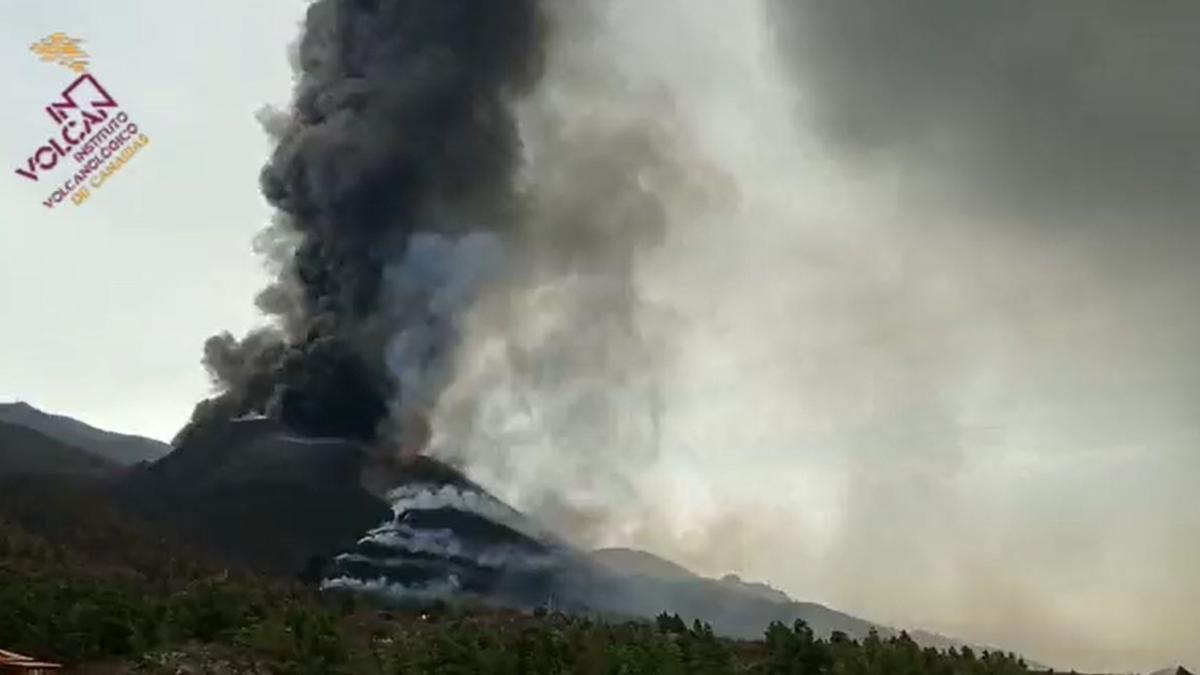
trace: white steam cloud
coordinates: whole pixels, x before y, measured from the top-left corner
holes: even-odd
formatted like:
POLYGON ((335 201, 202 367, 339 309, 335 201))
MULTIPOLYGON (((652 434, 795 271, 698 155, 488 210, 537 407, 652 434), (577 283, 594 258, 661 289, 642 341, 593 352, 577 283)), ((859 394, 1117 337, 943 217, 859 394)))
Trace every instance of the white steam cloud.
MULTIPOLYGON (((1078 198, 1141 176, 1139 152, 1117 171, 1072 171, 1068 192, 1023 174, 1020 146, 1006 143, 1009 116, 998 114, 975 134, 976 111, 993 109, 988 97, 954 106, 954 92, 905 89, 900 129, 918 119, 922 133, 869 153, 837 146, 825 126, 806 117, 836 94, 867 102, 871 129, 894 129, 887 97, 866 98, 854 75, 856 49, 814 42, 800 66, 791 62, 780 10, 759 3, 617 0, 584 8, 562 5, 546 78, 521 112, 530 211, 506 247, 504 283, 488 287, 461 317, 461 341, 450 380, 434 412, 432 453, 460 464, 485 487, 580 543, 641 546, 711 574, 735 571, 872 620, 934 630, 1019 651, 1056 666, 1092 670, 1147 670, 1181 660, 1198 666, 1200 502, 1195 499, 1200 383, 1196 228, 1178 226, 1171 207, 1098 211, 1078 198), (953 106, 952 128, 924 117, 953 106), (839 68, 807 76, 837 56, 839 68)), ((1150 47, 1113 50, 1100 75, 1085 67, 1077 91, 1135 80, 1119 75, 1144 63, 1128 54, 1159 54, 1150 47)), ((1055 59, 1064 13, 1043 32, 1014 31, 1048 48, 1026 53, 1055 59)), ((1053 99, 1040 99, 1014 119, 1037 121, 1054 112, 1053 99)), ((907 77, 921 77, 937 60, 892 66, 907 77)), ((1077 158, 1056 156, 1046 165, 1078 169, 1077 158)), ((1116 28, 1096 32, 1095 46, 1122 36, 1116 28)), ((1005 53, 1021 48, 1001 36, 989 47, 1005 53)), ((860 3, 839 23, 872 13, 860 3)), ((1174 100, 1170 91, 1150 87, 1155 100, 1174 100)), ((975 82, 963 61, 952 69, 975 82)), ((1047 128, 1015 131, 1038 139, 1047 128)))

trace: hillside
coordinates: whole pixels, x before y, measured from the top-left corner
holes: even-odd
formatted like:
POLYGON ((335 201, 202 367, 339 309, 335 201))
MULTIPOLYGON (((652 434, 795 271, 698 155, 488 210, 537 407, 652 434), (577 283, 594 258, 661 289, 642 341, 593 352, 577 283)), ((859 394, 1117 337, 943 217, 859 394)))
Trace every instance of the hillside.
POLYGON ((588 593, 589 605, 613 612, 637 616, 652 616, 660 610, 678 614, 686 620, 701 619, 710 623, 718 634, 739 638, 750 638, 760 634, 771 622, 793 623, 797 619, 802 620, 819 636, 829 636, 837 631, 860 640, 875 630, 884 636, 896 634, 892 629, 813 603, 795 601, 783 593, 764 584, 744 582, 734 574, 718 579, 702 577, 676 564, 644 551, 617 548, 598 550, 591 554, 592 559, 616 575, 614 579, 592 579, 595 588, 588 593))
POLYGON ((26 427, 67 445, 72 446, 119 464, 128 465, 143 461, 153 461, 166 455, 171 449, 169 445, 160 441, 139 436, 112 432, 96 428, 70 417, 44 412, 23 401, 9 404, 0 404, 0 422, 26 427))
MULTIPOLYGON (((990 675, 1023 675, 1029 671, 1021 660, 1003 654, 945 653, 921 648, 905 636, 819 639, 803 624, 773 624, 756 640, 738 641, 719 638, 702 621, 687 625, 678 617, 663 614, 655 621, 605 621, 540 612, 522 613, 464 605, 434 607, 412 612, 383 610, 348 596, 320 596, 302 587, 197 567, 163 575, 136 563, 111 571, 98 571, 85 554, 43 538, 0 517, 0 633, 9 649, 65 663, 78 673, 264 673, 389 675, 395 673, 511 675, 618 673, 654 675, 696 673, 709 674, 905 675, 915 673, 990 675)), ((159 561, 171 558, 169 546, 157 546, 159 561)))
POLYGON ((1192 673, 1182 666, 1175 666, 1157 670, 1149 675, 1192 675, 1192 673))
POLYGON ((179 448, 153 465, 132 468, 116 490, 123 507, 166 531, 185 532, 196 545, 237 564, 262 573, 291 578, 301 574, 316 574, 327 559, 350 546, 369 529, 384 521, 391 514, 385 502, 361 486, 360 474, 365 456, 357 443, 336 439, 308 439, 291 436, 274 422, 256 419, 232 422, 207 430, 182 435, 179 448))
MULTIPOLYGON (((764 583, 746 581, 735 574, 727 574, 718 579, 703 577, 675 563, 641 550, 620 548, 606 548, 591 552, 591 559, 626 579, 621 585, 606 592, 607 597, 598 603, 602 606, 620 607, 625 614, 645 615, 659 605, 666 611, 709 621, 719 634, 745 638, 753 637, 771 622, 791 623, 797 619, 805 621, 817 635, 828 636, 837 631, 860 640, 873 631, 885 637, 900 635, 901 630, 875 623, 814 603, 796 601, 785 593, 764 583)), ((972 644, 924 630, 909 628, 906 633, 919 645, 943 650, 969 648, 979 652, 996 651, 995 647, 972 644)), ((1030 666, 1043 667, 1032 660, 1030 666)))
POLYGON ((588 554, 550 536, 536 535, 537 526, 453 469, 424 457, 398 463, 380 459, 362 444, 343 439, 298 437, 272 420, 256 418, 198 427, 181 434, 178 449, 162 461, 129 474, 137 511, 153 522, 190 533, 194 541, 261 572, 293 577, 302 573, 323 576, 329 585, 368 593, 383 601, 404 604, 415 598, 472 598, 513 607, 530 607, 550 601, 579 612, 626 617, 652 617, 663 611, 710 622, 717 634, 744 639, 759 635, 772 620, 789 624, 801 618, 821 637, 837 631, 864 639, 875 625, 814 603, 795 602, 780 593, 730 577, 721 580, 702 578, 678 565, 643 551, 610 549, 588 554), (386 502, 362 488, 362 476, 367 466, 388 467, 379 483, 393 489, 392 510, 401 500, 408 505, 393 515, 386 502))
MULTIPOLYGON (((182 435, 179 449, 156 463, 129 469, 106 483, 65 485, 46 481, 9 488, 5 505, 27 526, 65 543, 104 529, 82 525, 101 512, 113 523, 124 514, 155 538, 185 537, 192 549, 236 567, 290 579, 302 577, 314 582, 332 574, 355 588, 387 578, 393 597, 408 584, 445 586, 461 593, 528 607, 554 596, 560 605, 611 616, 653 616, 662 611, 710 621, 719 634, 740 637, 756 636, 772 621, 806 620, 820 636, 837 630, 863 638, 873 625, 815 604, 776 601, 747 584, 701 578, 679 566, 645 552, 616 549, 587 555, 553 539, 538 541, 521 532, 537 529, 457 472, 430 460, 391 467, 375 478, 387 486, 410 485, 427 500, 460 499, 493 505, 484 513, 451 504, 412 512, 382 528, 393 517, 386 501, 364 489, 361 479, 370 457, 365 448, 349 440, 296 438, 270 420, 254 419, 228 423, 182 435)), ((67 458, 38 453, 44 467, 70 467, 67 458)), ((76 450, 71 461, 89 466, 100 462, 76 450)), ((15 428, 22 438, 33 438, 37 432, 15 428)), ((0 455, 26 456, 11 450, 0 455)))
POLYGON ((638 576, 666 580, 699 579, 698 575, 682 566, 645 551, 625 548, 602 548, 591 552, 590 557, 593 561, 618 574, 625 576, 638 576))
MULTIPOLYGON (((709 623, 718 636, 753 639, 774 621, 789 625, 800 619, 820 638, 840 634, 862 641, 874 632, 888 639, 899 632, 815 603, 796 602, 777 589, 731 575, 708 579, 645 551, 606 548, 587 554, 539 530, 535 523, 496 499, 455 469, 419 455, 402 459, 347 439, 298 437, 272 420, 255 418, 187 429, 174 452, 157 462, 123 468, 24 427, 0 423, 0 518, 58 546, 79 551, 89 570, 131 568, 155 578, 199 567, 242 572, 356 592, 393 607, 434 601, 475 602, 529 609, 547 604, 582 615, 620 620, 666 613, 709 623)), ((961 646, 944 638, 933 646, 961 646)), ((929 646, 919 633, 916 642, 929 646)))
POLYGON ((119 470, 119 465, 107 459, 92 454, 27 427, 0 421, 0 476, 47 475, 87 475, 98 476, 119 470))

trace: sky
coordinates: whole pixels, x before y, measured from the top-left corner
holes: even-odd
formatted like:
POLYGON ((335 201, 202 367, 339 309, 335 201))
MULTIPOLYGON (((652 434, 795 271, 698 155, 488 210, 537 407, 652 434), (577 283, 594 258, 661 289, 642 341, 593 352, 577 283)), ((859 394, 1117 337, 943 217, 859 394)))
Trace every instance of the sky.
POLYGON ((5 130, 0 133, 0 151, 14 169, 55 131, 41 108, 74 78, 70 70, 38 60, 28 47, 58 30, 84 39, 94 73, 150 139, 150 144, 86 203, 47 209, 41 204, 51 190, 13 174, 0 187, 0 306, 5 316, 4 356, 0 358, 0 399, 18 399, 115 428, 169 439, 187 419, 193 402, 207 393, 209 384, 199 360, 203 338, 224 326, 241 331, 255 323, 251 294, 266 278, 249 244, 270 214, 257 189, 257 176, 269 146, 253 115, 264 104, 287 101, 291 83, 286 47, 295 37, 304 8, 288 2, 185 6, 176 3, 122 2, 111 5, 72 1, 58 6, 19 1, 6 4, 0 44, 10 82, 5 130))
MULTIPOLYGON (((527 129, 535 129, 539 106, 590 119, 622 111, 670 131, 679 173, 703 182, 703 194, 666 195, 665 232, 638 257, 639 318, 652 349, 661 411, 654 448, 606 448, 600 458, 559 445, 510 446, 471 461, 484 484, 561 529, 578 529, 581 504, 599 515, 581 537, 592 545, 638 545, 714 575, 732 571, 875 621, 920 626, 1079 670, 1145 671, 1181 661, 1200 667, 1200 501, 1193 479, 1200 467, 1200 370, 1193 357, 1198 338, 1200 138, 1192 127, 1200 108, 1194 4, 1171 2, 1014 2, 985 6, 930 0, 908 3, 681 0, 612 0, 597 11, 598 29, 571 43, 568 66, 549 68, 547 92, 526 111, 527 129)), ((96 73, 152 142, 86 204, 43 208, 44 188, 12 175, 0 185, 0 400, 19 399, 105 427, 169 439, 211 387, 199 361, 203 338, 223 329, 239 335, 258 322, 251 299, 267 278, 250 242, 271 217, 256 180, 270 147, 254 116, 264 104, 286 104, 292 79, 287 54, 305 7, 294 1, 179 3, 10 0, 0 40, 9 75, 10 112, 0 134, 0 150, 14 168, 53 130, 40 109, 71 77, 63 67, 37 62, 28 45, 55 30, 84 38, 96 73)), ((495 336, 482 320, 465 339, 464 354, 495 336)), ((465 368, 456 389, 489 390, 465 368)))

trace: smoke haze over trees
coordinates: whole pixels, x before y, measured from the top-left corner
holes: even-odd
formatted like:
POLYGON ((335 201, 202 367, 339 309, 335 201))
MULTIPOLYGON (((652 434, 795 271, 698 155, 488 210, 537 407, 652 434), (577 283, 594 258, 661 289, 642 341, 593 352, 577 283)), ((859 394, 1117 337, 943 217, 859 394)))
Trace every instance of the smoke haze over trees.
POLYGON ((1200 93, 1194 2, 1010 2, 986 7, 936 0, 902 3, 615 1, 590 5, 516 3, 503 12, 465 3, 316 3, 300 51, 296 109, 263 117, 280 144, 264 175, 264 192, 282 213, 257 242, 280 275, 258 300, 278 326, 239 339, 221 335, 208 343, 205 360, 225 393, 198 408, 198 418, 267 412, 313 434, 392 435, 416 415, 431 420, 430 452, 463 467, 486 487, 584 544, 642 546, 714 575, 733 570, 883 621, 931 628, 1093 669, 1150 667, 1167 652, 1195 659, 1199 509, 1189 477, 1196 475, 1197 305, 1200 300, 1197 170, 1200 93), (466 7, 509 28, 468 44, 456 38, 466 7), (387 33, 407 21, 428 39, 401 49, 387 33), (489 151, 476 171, 461 164, 481 147, 489 151))

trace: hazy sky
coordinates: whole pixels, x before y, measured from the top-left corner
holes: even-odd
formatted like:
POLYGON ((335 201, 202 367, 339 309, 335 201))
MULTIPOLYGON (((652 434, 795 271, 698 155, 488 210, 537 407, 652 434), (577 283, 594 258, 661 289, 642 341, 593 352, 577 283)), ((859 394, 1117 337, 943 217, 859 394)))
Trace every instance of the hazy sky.
POLYGON ((199 362, 202 339, 222 325, 241 330, 253 323, 252 291, 264 282, 249 241, 269 215, 257 187, 257 175, 269 146, 252 116, 264 103, 286 101, 291 84, 285 46, 294 38, 304 7, 292 2, 161 3, 147 0, 100 4, 79 0, 56 5, 19 0, 5 4, 0 41, 8 81, 6 123, 0 133, 0 150, 9 169, 0 183, 0 302, 6 328, 0 360, 0 398, 19 399, 116 428, 168 438, 186 421, 193 400, 207 392, 208 382, 199 362), (42 109, 73 77, 64 67, 38 61, 28 46, 57 30, 84 39, 94 73, 147 134, 152 142, 84 205, 43 208, 49 182, 32 183, 12 171, 55 131, 42 109))
MULTIPOLYGON (((1200 667, 1200 500, 1194 484, 1200 465, 1199 266, 1197 132, 1200 96, 1195 4, 1151 1, 962 4, 687 0, 614 0, 594 46, 629 90, 654 97, 663 123, 678 126, 698 161, 727 180, 720 207, 673 225, 638 270, 648 332, 661 331, 662 439, 656 455, 614 449, 610 484, 567 454, 505 456, 527 470, 489 484, 518 503, 545 487, 609 500, 610 517, 593 542, 642 545, 710 574, 732 570, 873 620, 924 627, 1013 649, 1061 667, 1145 670, 1181 660, 1200 667)), ((169 438, 208 386, 199 361, 201 341, 220 328, 241 332, 255 322, 251 299, 265 281, 249 242, 269 216, 256 185, 268 145, 253 118, 256 108, 287 99, 290 77, 286 54, 304 7, 299 2, 9 2, 0 33, 11 101, 0 149, 14 169, 52 129, 40 109, 70 76, 28 53, 29 43, 56 30, 86 38, 95 71, 153 141, 87 205, 43 208, 44 188, 12 175, 0 182, 0 397, 22 399, 108 427, 169 438)))

